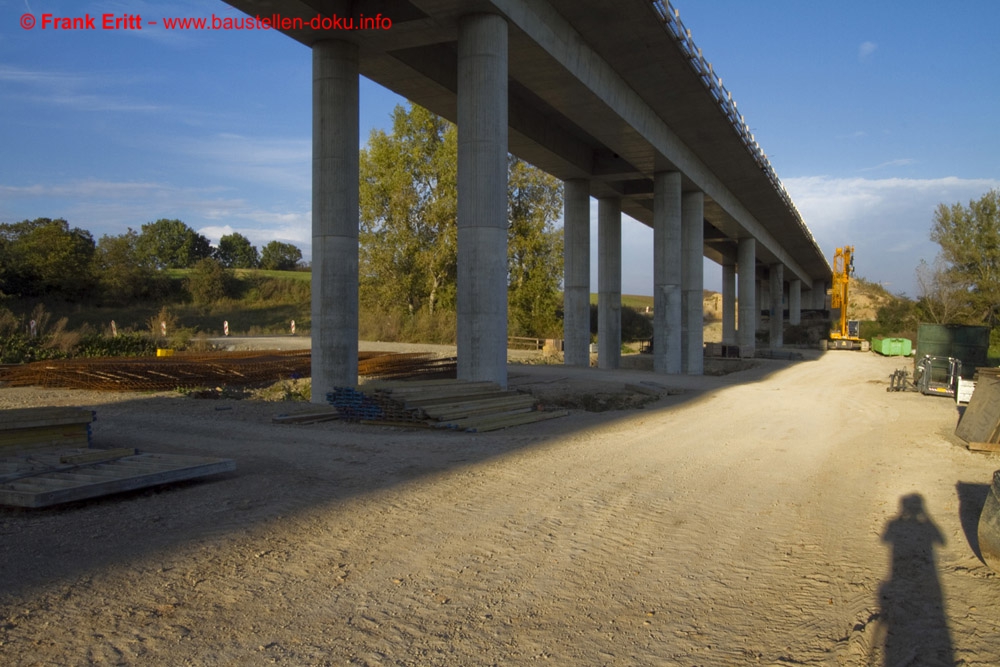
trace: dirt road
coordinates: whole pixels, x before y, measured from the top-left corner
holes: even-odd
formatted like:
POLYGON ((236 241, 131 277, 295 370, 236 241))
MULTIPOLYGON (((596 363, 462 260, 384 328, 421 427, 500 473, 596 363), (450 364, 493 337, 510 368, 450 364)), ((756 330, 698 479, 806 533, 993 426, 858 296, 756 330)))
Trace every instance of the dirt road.
POLYGON ((539 366, 511 368, 511 384, 585 391, 592 384, 654 379, 685 391, 635 411, 584 413, 499 433, 473 434, 347 425, 277 426, 269 420, 288 405, 156 397, 120 397, 0 388, 0 408, 30 401, 97 405, 96 441, 101 445, 236 458, 238 470, 222 477, 41 511, 0 510, 0 660, 3 664, 250 665, 507 665, 537 662, 564 665, 996 665, 1000 660, 1000 582, 976 555, 975 526, 998 457, 968 452, 952 434, 958 413, 947 399, 886 393, 889 374, 901 361, 845 351, 798 363, 770 362, 726 377, 674 378, 539 366))

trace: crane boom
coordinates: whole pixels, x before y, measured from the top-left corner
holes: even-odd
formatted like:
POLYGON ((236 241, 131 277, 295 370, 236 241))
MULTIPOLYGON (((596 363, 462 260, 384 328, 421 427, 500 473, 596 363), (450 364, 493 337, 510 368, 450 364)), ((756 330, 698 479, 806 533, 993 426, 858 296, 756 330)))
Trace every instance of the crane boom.
POLYGON ((835 349, 860 349, 865 352, 871 344, 860 338, 860 322, 856 320, 848 320, 849 290, 851 279, 854 273, 854 246, 845 246, 836 249, 834 253, 831 298, 831 308, 839 310, 839 330, 831 332, 829 347, 835 349))

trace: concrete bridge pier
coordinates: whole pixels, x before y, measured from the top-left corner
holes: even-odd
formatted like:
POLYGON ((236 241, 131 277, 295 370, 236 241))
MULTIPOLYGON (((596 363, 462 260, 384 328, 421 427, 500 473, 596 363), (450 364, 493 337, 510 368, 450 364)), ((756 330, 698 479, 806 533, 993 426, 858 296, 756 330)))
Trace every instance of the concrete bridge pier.
POLYGON ((729 345, 735 345, 737 341, 736 334, 736 265, 732 260, 727 258, 722 265, 722 343, 729 345))
POLYGON ((812 284, 812 308, 815 309, 822 310, 826 308, 826 283, 822 280, 814 280, 812 284))
POLYGON ((770 300, 770 336, 769 340, 771 349, 778 349, 783 347, 783 323, 784 319, 783 310, 784 281, 783 276, 784 265, 778 263, 770 265, 769 274, 770 300))
POLYGON ((682 311, 682 368, 687 375, 702 375, 704 371, 703 297, 704 283, 703 251, 704 239, 704 194, 699 191, 682 194, 682 311))
POLYGON ((789 324, 793 325, 797 325, 801 324, 801 279, 792 279, 789 284, 789 324))
POLYGON ((755 338, 758 307, 756 303, 756 271, 755 264, 756 242, 753 237, 739 239, 738 246, 737 268, 738 274, 738 319, 737 340, 740 347, 742 356, 753 356, 755 349, 755 338))
POLYGON ((564 181, 564 363, 568 365, 588 367, 590 358, 590 182, 585 179, 572 179, 564 181))
POLYGON ((606 196, 598 201, 598 367, 602 369, 616 369, 620 367, 621 347, 621 199, 606 196))
POLYGON ((324 403, 328 392, 339 386, 354 386, 357 382, 358 346, 359 126, 359 68, 357 47, 348 41, 319 41, 312 47, 313 101, 312 232, 312 290, 311 305, 312 327, 312 403, 324 403))
POLYGON ((657 172, 654 177, 654 253, 654 321, 653 352, 655 373, 678 374, 682 372, 682 347, 681 343, 682 303, 682 207, 681 174, 677 172, 657 172))
POLYGON ((471 381, 493 381, 505 388, 507 384, 506 350, 507 346, 507 176, 508 122, 508 25, 502 17, 491 14, 475 14, 460 18, 458 28, 457 126, 458 130, 457 222, 458 228, 457 301, 457 338, 458 378, 471 381))

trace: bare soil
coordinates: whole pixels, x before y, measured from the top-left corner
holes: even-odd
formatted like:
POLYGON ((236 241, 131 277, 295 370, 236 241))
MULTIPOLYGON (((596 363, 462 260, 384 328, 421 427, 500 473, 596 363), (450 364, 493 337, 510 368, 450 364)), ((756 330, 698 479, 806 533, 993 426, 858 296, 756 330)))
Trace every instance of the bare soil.
POLYGON ((959 413, 948 399, 885 392, 891 371, 909 362, 853 352, 831 352, 799 362, 766 361, 727 376, 694 378, 533 365, 511 365, 510 384, 555 400, 624 393, 626 384, 657 382, 663 394, 640 409, 572 412, 568 417, 494 433, 476 434, 346 424, 274 425, 270 418, 302 404, 0 388, 0 408, 34 405, 92 405, 98 412, 93 435, 98 446, 235 458, 236 473, 43 510, 0 509, 0 663, 7 665, 511 665, 542 661, 564 665, 996 665, 1000 656, 1000 581, 978 556, 976 525, 998 457, 969 451, 952 435, 959 413))

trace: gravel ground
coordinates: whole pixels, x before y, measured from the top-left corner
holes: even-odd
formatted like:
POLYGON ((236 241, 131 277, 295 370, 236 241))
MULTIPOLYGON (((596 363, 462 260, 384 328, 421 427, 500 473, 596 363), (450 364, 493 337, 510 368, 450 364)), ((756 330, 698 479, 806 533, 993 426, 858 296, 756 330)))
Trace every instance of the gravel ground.
POLYGON ((641 409, 573 410, 564 418, 484 435, 346 424, 275 425, 270 418, 302 404, 190 399, 176 394, 102 394, 61 390, 0 388, 0 409, 28 405, 82 405, 97 409, 94 437, 99 446, 236 458, 235 473, 41 510, 0 509, 0 662, 12 665, 490 665, 542 662, 563 665, 994 665, 1000 663, 1000 583, 978 556, 975 528, 997 457, 968 451, 953 434, 958 412, 948 399, 885 392, 891 371, 907 362, 859 353, 833 352, 796 362, 766 361, 727 376, 694 378, 544 365, 511 365, 510 384, 556 402, 600 394, 622 396, 628 383, 658 382, 663 394, 641 409))

